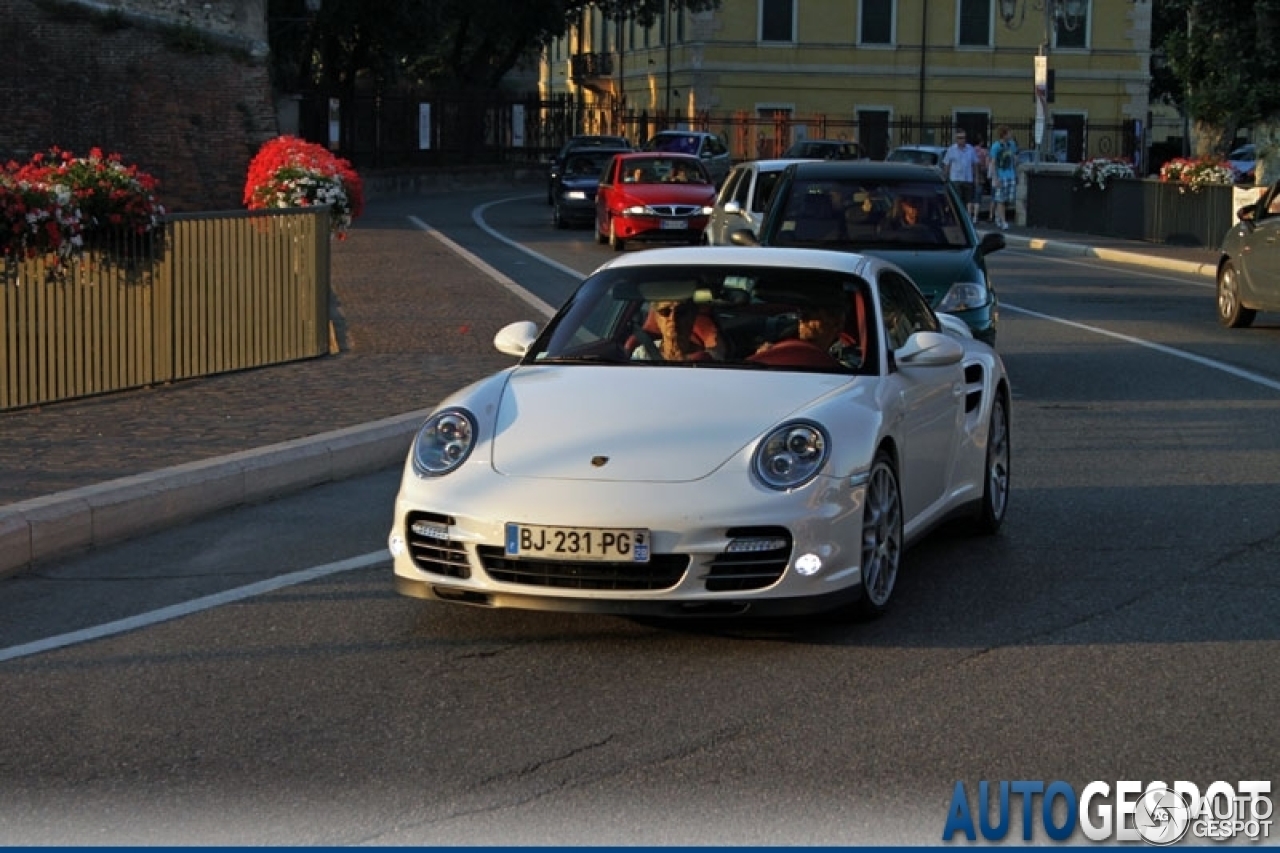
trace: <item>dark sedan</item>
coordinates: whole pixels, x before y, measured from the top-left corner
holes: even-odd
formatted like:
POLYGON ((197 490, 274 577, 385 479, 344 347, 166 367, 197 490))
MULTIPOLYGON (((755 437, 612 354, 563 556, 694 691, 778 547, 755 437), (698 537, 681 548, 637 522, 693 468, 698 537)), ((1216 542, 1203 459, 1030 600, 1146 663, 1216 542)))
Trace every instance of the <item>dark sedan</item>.
POLYGON ((793 142, 780 157, 784 159, 860 160, 868 158, 859 142, 831 139, 806 139, 793 142))
POLYGON ((1217 301, 1219 323, 1232 328, 1247 327, 1253 322, 1258 311, 1280 311, 1280 181, 1271 185, 1256 203, 1242 207, 1238 212, 1239 220, 1223 239, 1217 273, 1217 301))
POLYGON ((615 155, 628 152, 630 148, 600 148, 580 149, 570 152, 565 161, 564 168, 554 181, 552 190, 553 222, 559 228, 590 225, 594 221, 596 213, 596 198, 602 174, 615 155))
POLYGON ((547 204, 554 204, 554 189, 569 154, 576 150, 598 148, 623 149, 632 150, 631 144, 625 137, 614 135, 576 135, 569 138, 552 158, 548 167, 547 204))
POLYGON ((777 247, 801 247, 853 251, 879 256, 901 267, 916 283, 934 310, 951 314, 963 319, 977 338, 994 345, 998 313, 997 299, 985 265, 985 256, 1006 246, 1003 233, 987 233, 980 239, 964 206, 938 168, 922 165, 868 161, 823 161, 793 163, 782 173, 757 236, 745 228, 730 235, 732 242, 777 247))

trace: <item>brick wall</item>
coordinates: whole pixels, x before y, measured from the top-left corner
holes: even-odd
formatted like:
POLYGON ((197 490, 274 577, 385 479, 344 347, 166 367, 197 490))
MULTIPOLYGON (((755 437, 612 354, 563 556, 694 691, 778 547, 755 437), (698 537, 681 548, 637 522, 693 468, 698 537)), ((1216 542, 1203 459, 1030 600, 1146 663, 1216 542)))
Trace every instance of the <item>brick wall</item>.
POLYGON ((81 155, 96 146, 157 177, 161 202, 172 212, 243 209, 241 200, 248 163, 261 144, 278 133, 267 62, 262 0, 117 0, 113 3, 70 0, 0 0, 0 103, 6 108, 0 126, 0 160, 25 162, 33 153, 55 146, 81 155))

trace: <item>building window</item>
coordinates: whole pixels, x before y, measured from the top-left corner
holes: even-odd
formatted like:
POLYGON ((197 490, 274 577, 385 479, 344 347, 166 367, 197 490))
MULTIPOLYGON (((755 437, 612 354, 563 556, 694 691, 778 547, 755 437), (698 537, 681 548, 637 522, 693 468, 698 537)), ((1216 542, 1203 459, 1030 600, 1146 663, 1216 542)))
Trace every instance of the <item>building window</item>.
POLYGON ((894 0, 860 0, 859 44, 893 44, 893 24, 894 0))
POLYGON ((958 44, 962 46, 976 46, 987 47, 991 46, 992 15, 991 0, 961 0, 959 7, 958 34, 958 44))
POLYGON ((1054 31, 1056 48, 1086 48, 1088 44, 1088 33, 1090 18, 1090 4, 1086 2, 1061 3, 1056 17, 1054 31))
POLYGON ((760 40, 764 42, 794 42, 794 0, 760 0, 760 40))

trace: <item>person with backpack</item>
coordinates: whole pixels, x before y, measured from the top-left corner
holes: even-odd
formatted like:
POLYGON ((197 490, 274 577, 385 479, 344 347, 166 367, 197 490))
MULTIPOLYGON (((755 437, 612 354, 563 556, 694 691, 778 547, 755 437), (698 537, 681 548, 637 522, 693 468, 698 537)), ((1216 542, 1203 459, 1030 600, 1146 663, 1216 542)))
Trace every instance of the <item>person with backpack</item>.
POLYGON ((1007 125, 1001 125, 997 131, 997 140, 991 147, 989 154, 989 175, 991 179, 993 208, 992 213, 993 223, 1000 229, 1007 230, 1009 226, 1007 219, 1008 207, 1016 202, 1017 172, 1016 168, 1018 148, 1007 125))

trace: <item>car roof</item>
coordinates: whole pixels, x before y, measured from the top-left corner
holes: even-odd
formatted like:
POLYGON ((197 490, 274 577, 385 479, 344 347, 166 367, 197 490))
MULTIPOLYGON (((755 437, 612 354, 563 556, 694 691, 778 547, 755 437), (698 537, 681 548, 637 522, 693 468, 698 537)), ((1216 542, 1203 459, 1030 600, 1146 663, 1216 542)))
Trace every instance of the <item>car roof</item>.
POLYGON ((695 155, 681 152, 661 151, 630 151, 619 152, 619 158, 628 162, 639 160, 648 160, 659 159, 663 160, 680 159, 701 163, 701 159, 695 155))
POLYGON ((937 145, 915 144, 907 144, 894 147, 891 152, 897 150, 923 151, 934 152, 943 152, 947 150, 947 146, 937 145))
POLYGON ((866 276, 869 267, 893 266, 872 256, 851 252, 834 252, 827 249, 725 246, 658 248, 620 255, 605 263, 602 268, 709 265, 726 266, 818 269, 866 276))
POLYGON ((759 171, 776 171, 784 169, 793 164, 803 162, 823 162, 816 159, 804 158, 772 158, 744 162, 735 165, 734 169, 745 168, 753 168, 759 171))
POLYGON ((655 133, 650 139, 666 136, 695 136, 704 137, 717 135, 712 133, 703 131, 679 130, 665 130, 655 133))
POLYGON ((871 178, 889 180, 942 182, 943 178, 936 167, 921 164, 877 161, 852 160, 793 160, 796 176, 808 179, 824 179, 871 178))

